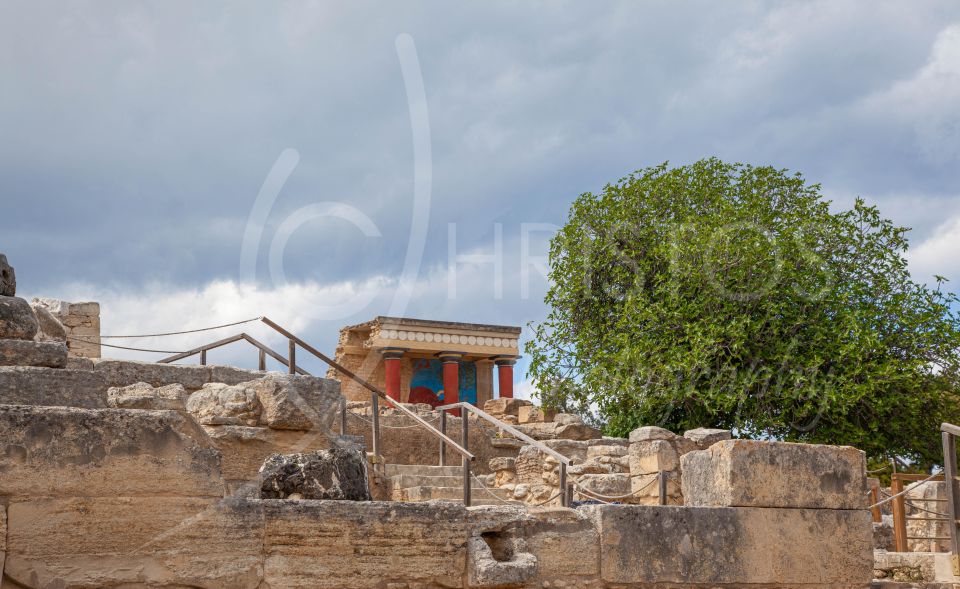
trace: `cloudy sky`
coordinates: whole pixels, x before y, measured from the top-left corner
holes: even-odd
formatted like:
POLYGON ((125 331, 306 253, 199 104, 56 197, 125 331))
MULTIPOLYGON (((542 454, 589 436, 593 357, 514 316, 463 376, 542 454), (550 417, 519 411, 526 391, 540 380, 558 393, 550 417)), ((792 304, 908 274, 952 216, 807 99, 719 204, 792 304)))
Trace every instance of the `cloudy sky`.
MULTIPOLYGON (((0 8, 0 249, 17 269, 20 294, 101 301, 104 333, 139 333, 197 327, 265 314, 287 324, 321 348, 332 352, 339 326, 381 314, 522 325, 544 316, 542 262, 551 228, 562 223, 573 199, 633 170, 667 160, 681 165, 708 156, 800 170, 841 208, 861 194, 899 224, 912 227, 911 265, 920 280, 938 272, 960 282, 960 2, 817 2, 344 3, 4 2, 0 8), (451 252, 458 260, 454 295, 448 270, 451 252), (500 242, 502 267, 486 262, 500 242)), ((179 350, 236 330, 200 336, 130 341, 130 345, 179 350)), ((211 361, 254 362, 255 354, 242 348, 211 354, 211 361)), ((153 354, 110 351, 117 357, 156 358, 153 354)))

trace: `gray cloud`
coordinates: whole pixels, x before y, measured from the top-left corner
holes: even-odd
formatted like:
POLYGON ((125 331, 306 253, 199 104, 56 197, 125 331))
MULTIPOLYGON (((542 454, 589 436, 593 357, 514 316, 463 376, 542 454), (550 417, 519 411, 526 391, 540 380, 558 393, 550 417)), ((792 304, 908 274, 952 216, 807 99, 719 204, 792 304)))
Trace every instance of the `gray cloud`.
MULTIPOLYGON (((960 7, 955 2, 899 3, 823 1, 766 3, 660 2, 404 4, 294 2, 243 6, 170 2, 5 3, 0 10, 0 247, 17 267, 24 288, 36 293, 87 292, 139 298, 163 290, 202 289, 213 280, 237 280, 243 228, 262 181, 283 149, 295 148, 301 159, 270 216, 259 258, 265 260, 270 236, 289 213, 316 201, 344 201, 374 220, 383 237, 369 240, 347 224, 322 221, 308 223, 290 238, 283 263, 289 281, 329 284, 399 276, 411 227, 414 155, 404 87, 394 43, 398 34, 410 33, 417 45, 429 106, 433 153, 433 196, 424 268, 444 268, 447 254, 447 223, 458 223, 458 249, 492 249, 494 223, 503 223, 507 258, 505 298, 499 301, 481 284, 450 302, 439 285, 421 292, 410 314, 520 323, 543 315, 538 301, 518 299, 520 222, 561 223, 573 198, 638 168, 667 160, 682 164, 706 156, 800 169, 842 206, 861 193, 902 224, 915 227, 915 241, 939 240, 924 251, 923 272, 936 263, 951 231, 940 227, 960 214, 960 109, 960 7)), ((308 328, 331 344, 332 324, 308 328)), ((270 286, 265 262, 257 276, 270 286)), ((357 316, 384 312, 372 306, 357 316)))

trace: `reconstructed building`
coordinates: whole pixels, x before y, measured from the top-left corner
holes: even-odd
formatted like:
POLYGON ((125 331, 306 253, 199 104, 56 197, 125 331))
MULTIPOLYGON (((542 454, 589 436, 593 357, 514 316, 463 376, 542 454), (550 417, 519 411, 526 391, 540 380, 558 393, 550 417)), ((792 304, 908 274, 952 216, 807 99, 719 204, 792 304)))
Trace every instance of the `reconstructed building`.
MULTIPOLYGON (((426 403, 435 406, 462 401, 481 406, 494 396, 493 373, 496 367, 499 397, 513 397, 513 367, 519 355, 518 344, 521 327, 452 322, 379 316, 374 319, 360 324, 342 328, 336 352, 337 361, 386 392, 388 396, 401 402, 426 403)), ((370 398, 370 392, 353 381, 344 380, 343 393, 349 400, 364 401, 370 398)), ((328 376, 338 378, 332 370, 328 376)))

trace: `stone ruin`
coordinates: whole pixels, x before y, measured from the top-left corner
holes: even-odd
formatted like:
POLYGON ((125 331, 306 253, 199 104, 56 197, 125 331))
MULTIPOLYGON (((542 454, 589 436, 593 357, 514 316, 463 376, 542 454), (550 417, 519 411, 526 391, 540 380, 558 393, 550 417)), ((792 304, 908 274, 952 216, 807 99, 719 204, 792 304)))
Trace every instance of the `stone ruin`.
MULTIPOLYGON (((693 430, 680 435, 655 427, 638 428, 627 439, 607 438, 575 416, 555 414, 519 400, 488 400, 485 410, 573 460, 568 476, 575 485, 574 509, 547 500, 560 489, 556 462, 535 447, 513 439, 474 417, 448 417, 448 432, 460 432, 460 419, 470 419, 470 448, 476 455, 475 506, 464 507, 458 457, 449 452, 446 466, 438 466, 437 440, 398 411, 383 409, 379 455, 370 454, 370 404, 347 403, 347 423, 340 424, 341 389, 338 380, 245 370, 227 366, 194 366, 69 357, 52 317, 14 296, 12 269, 1 277, 0 319, 0 589, 113 587, 416 589, 468 587, 511 588, 860 588, 943 577, 943 560, 874 551, 864 454, 854 448, 733 439, 722 430, 693 430), (667 496, 661 499, 654 477, 667 476, 667 496)), ((410 407, 435 424, 439 414, 427 405, 410 407)))

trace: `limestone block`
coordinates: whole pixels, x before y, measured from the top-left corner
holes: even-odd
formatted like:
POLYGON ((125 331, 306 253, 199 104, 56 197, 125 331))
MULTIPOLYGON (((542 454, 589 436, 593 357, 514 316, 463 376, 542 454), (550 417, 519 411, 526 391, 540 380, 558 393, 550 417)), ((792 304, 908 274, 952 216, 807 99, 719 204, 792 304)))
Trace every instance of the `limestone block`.
POLYGON ((22 298, 10 296, 0 296, 0 338, 10 339, 33 340, 39 329, 38 321, 29 303, 22 298))
POLYGON ((263 514, 258 502, 204 498, 154 496, 150 497, 91 497, 37 500, 11 504, 9 508, 8 545, 5 575, 25 587, 199 587, 212 589, 257 588, 261 581, 263 514))
POLYGON ((582 423, 567 423, 565 424, 559 424, 555 431, 555 436, 557 439, 580 440, 588 440, 601 438, 601 434, 600 430, 582 423))
POLYGON ((520 407, 527 406, 532 406, 531 402, 523 399, 505 398, 489 399, 484 403, 483 410, 493 416, 499 418, 505 415, 509 415, 518 417, 520 407))
POLYGON ((190 395, 186 405, 187 409, 201 425, 241 425, 254 426, 258 425, 261 412, 261 406, 255 390, 247 384, 233 385, 228 385, 221 383, 210 383, 205 385, 198 391, 190 395))
POLYGON ((53 369, 41 367, 0 367, 0 404, 15 404, 26 405, 80 407, 93 409, 106 407, 107 386, 102 376, 91 371, 68 369, 53 369))
POLYGON ((657 439, 636 442, 631 444, 629 450, 631 474, 643 474, 656 473, 660 471, 674 471, 680 469, 680 455, 674 444, 666 440, 657 439))
POLYGON ((35 303, 31 303, 31 307, 38 320, 38 332, 35 338, 38 341, 67 342, 67 335, 64 327, 57 317, 56 317, 45 307, 35 303))
POLYGON ((584 512, 592 515, 600 532, 601 577, 608 583, 639 584, 646 583, 714 586, 726 584, 732 586, 824 587, 830 585, 867 588, 872 578, 873 555, 869 512, 865 510, 656 507, 603 505, 583 507, 584 512))
POLYGON ((586 495, 589 497, 591 493, 599 495, 601 498, 616 497, 622 497, 631 494, 631 480, 628 474, 587 474, 578 478, 577 482, 580 488, 576 488, 578 492, 586 491, 586 495))
POLYGON ((562 425, 575 424, 583 424, 583 419, 579 415, 564 413, 557 413, 552 421, 562 425))
POLYGON ((44 341, 43 342, 12 339, 0 339, 0 366, 32 366, 54 368, 65 368, 67 363, 67 348, 65 343, 44 341))
POLYGON ((174 384, 156 388, 147 383, 141 382, 125 387, 110 387, 107 392, 107 404, 114 408, 185 411, 185 406, 188 395, 182 385, 174 384))
POLYGON ((7 514, 7 507, 5 503, 0 503, 0 585, 2 585, 2 579, 4 567, 6 551, 7 525, 6 526, 7 514))
POLYGON ((95 359, 94 369, 101 374, 110 387, 121 387, 141 382, 146 382, 156 387, 172 384, 181 384, 189 391, 196 391, 208 383, 221 383, 233 385, 261 378, 266 373, 226 366, 206 365, 180 365, 122 360, 95 359))
POLYGON ((467 579, 469 587, 497 587, 522 585, 536 577, 538 570, 537 557, 526 551, 526 545, 522 538, 512 537, 500 538, 486 534, 484 535, 471 537, 469 541, 467 579))
POLYGON ((259 472, 260 478, 260 497, 266 499, 285 499, 295 494, 304 499, 320 499, 362 501, 371 501, 371 496, 367 473, 365 456, 361 452, 338 448, 333 449, 287 455, 277 454, 270 456, 264 463, 259 472))
MULTIPOLYGON (((9 264, 5 255, 0 252, 0 296, 14 297, 16 293, 16 277, 14 268, 9 264)), ((3 567, 0 567, 1 572, 3 567)))
POLYGON ((697 428, 685 432, 684 437, 696 443, 698 449, 705 449, 715 443, 720 441, 732 439, 732 432, 729 430, 705 428, 697 428))
POLYGON ((590 517, 579 510, 559 507, 530 507, 521 527, 528 551, 536 556, 541 579, 556 579, 568 583, 578 578, 593 578, 600 573, 600 555, 599 532, 590 517))
POLYGON ((516 461, 514 458, 506 457, 498 457, 490 460, 489 464, 491 471, 515 470, 516 461))
POLYGON ((389 582, 403 581, 412 586, 437 587, 463 587, 468 535, 467 510, 463 505, 450 502, 413 503, 381 502, 263 500, 266 525, 264 537, 264 581, 271 587, 289 589, 365 589, 373 587, 388 587, 389 582))
POLYGON ((313 377, 272 374, 259 379, 238 385, 252 388, 262 408, 260 419, 261 424, 276 429, 283 429, 307 431, 316 428, 330 430, 339 408, 340 395, 339 382, 328 379, 313 377))
POLYGON ((517 416, 519 424, 549 422, 553 421, 556 414, 556 410, 542 408, 531 405, 526 405, 519 407, 517 416))
POLYGON ((689 453, 681 458, 683 474, 683 493, 687 505, 708 506, 782 507, 833 509, 864 509, 867 505, 866 462, 864 452, 851 447, 745 440, 727 440, 712 445, 709 449, 689 453))
POLYGON ((94 410, 64 407, 38 407, 0 404, 0 494, 14 497, 63 496, 111 497, 162 493, 168 495, 204 496, 222 496, 223 486, 220 476, 220 455, 209 439, 190 418, 178 412, 105 409, 94 410))
POLYGON ((201 426, 222 455, 221 469, 224 479, 252 481, 257 480, 259 470, 266 458, 273 454, 288 454, 332 447, 334 443, 334 437, 331 433, 318 430, 307 432, 287 430, 275 430, 261 427, 218 425, 219 426, 201 426))
POLYGON ((659 440, 664 440, 671 441, 680 437, 668 430, 655 426, 643 426, 630 432, 629 439, 631 443, 640 441, 659 440))
MULTIPOLYGON (((631 475, 631 491, 632 495, 629 502, 646 505, 660 505, 660 491, 658 473, 631 475)), ((666 472, 667 482, 667 494, 666 505, 683 505, 684 501, 679 472, 666 472)))
POLYGON ((94 369, 94 364, 92 359, 86 357, 72 356, 68 356, 66 368, 71 369, 93 371, 94 369))
POLYGON ((600 445, 588 446, 586 455, 588 459, 598 457, 624 457, 629 455, 629 447, 621 445, 609 445, 604 444, 600 445))

